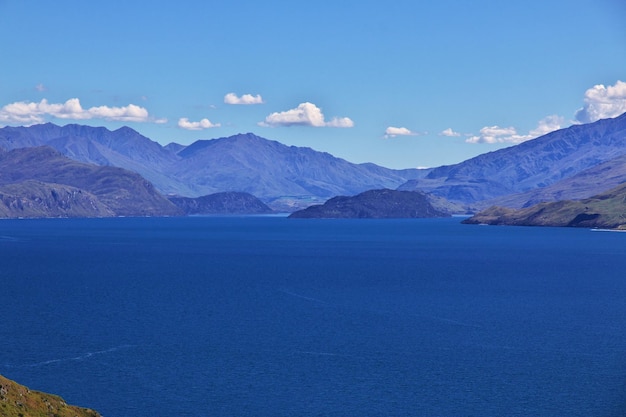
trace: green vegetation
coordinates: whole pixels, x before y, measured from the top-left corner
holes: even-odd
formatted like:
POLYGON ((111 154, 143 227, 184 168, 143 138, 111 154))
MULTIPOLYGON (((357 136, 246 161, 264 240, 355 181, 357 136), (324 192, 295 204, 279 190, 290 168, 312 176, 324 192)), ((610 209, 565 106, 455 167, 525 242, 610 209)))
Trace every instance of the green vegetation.
POLYGON ((32 391, 25 387, 0 375, 0 416, 5 417, 101 417, 100 414, 93 410, 67 405, 61 397, 36 391, 32 391))
POLYGON ((479 213, 463 222, 473 224, 493 224, 514 225, 582 227, 616 229, 626 229, 626 183, 615 188, 587 199, 579 200, 570 200, 547 203, 541 203, 527 208, 516 210, 499 207, 492 207, 479 213))

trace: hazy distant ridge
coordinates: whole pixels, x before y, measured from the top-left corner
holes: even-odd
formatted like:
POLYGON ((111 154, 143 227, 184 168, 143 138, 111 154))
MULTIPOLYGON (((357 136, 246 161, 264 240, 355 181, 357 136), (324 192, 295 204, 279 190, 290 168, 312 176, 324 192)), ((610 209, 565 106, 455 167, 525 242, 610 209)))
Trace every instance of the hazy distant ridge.
POLYGON ((50 123, 28 127, 7 127, 0 129, 0 147, 7 149, 48 145, 77 161, 124 168, 139 173, 165 195, 193 198, 221 192, 243 192, 255 196, 274 209, 289 211, 320 203, 339 195, 351 196, 373 189, 392 189, 427 192, 459 204, 479 209, 495 204, 510 207, 524 207, 543 201, 586 198, 626 181, 626 114, 613 119, 607 119, 584 125, 575 125, 514 146, 483 154, 458 164, 425 170, 394 170, 371 164, 354 164, 326 153, 303 147, 288 146, 250 133, 209 140, 199 140, 187 146, 172 143, 164 147, 127 127, 111 131, 105 128, 76 125, 58 126, 50 123))
POLYGON ((153 183, 162 193, 193 197, 226 191, 247 192, 269 203, 278 199, 291 198, 297 203, 298 199, 321 201, 339 194, 349 195, 375 188, 395 188, 410 179, 420 177, 424 172, 416 169, 398 170, 389 169, 372 164, 354 164, 326 153, 307 148, 284 145, 278 142, 265 139, 251 133, 210 140, 200 140, 188 146, 171 144, 164 147, 129 128, 122 128, 112 131, 99 127, 72 125, 61 127, 49 123, 28 127, 6 127, 0 130, 0 147, 7 149, 47 145, 75 160, 102 165, 113 165, 137 172, 153 183))
MULTIPOLYGON (((626 154, 626 114, 613 119, 607 119, 584 125, 575 125, 511 147, 483 154, 458 164, 435 168, 423 179, 410 180, 398 188, 402 190, 420 190, 433 193, 451 200, 471 204, 503 196, 542 188, 572 177, 581 172, 626 154)), ((555 190, 554 199, 558 197, 558 190, 555 190)))

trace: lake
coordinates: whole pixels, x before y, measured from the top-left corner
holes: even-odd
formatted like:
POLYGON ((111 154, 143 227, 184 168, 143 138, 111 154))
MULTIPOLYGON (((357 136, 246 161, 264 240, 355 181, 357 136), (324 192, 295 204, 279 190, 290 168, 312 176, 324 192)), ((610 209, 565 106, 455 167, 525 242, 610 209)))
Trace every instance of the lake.
POLYGON ((61 395, 68 403, 96 409, 106 417, 195 416, 615 416, 626 413, 626 234, 583 229, 474 226, 460 224, 460 219, 344 220, 302 220, 271 217, 217 217, 3 220, 0 224, 0 373, 32 388, 61 395))

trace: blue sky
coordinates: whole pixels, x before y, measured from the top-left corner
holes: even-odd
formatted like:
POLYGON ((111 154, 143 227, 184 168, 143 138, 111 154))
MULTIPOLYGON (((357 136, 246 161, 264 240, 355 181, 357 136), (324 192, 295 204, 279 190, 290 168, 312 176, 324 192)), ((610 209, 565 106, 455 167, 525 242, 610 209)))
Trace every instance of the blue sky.
POLYGON ((125 124, 163 144, 214 138, 249 132, 290 145, 307 146, 355 162, 373 162, 387 167, 400 168, 449 164, 526 140, 559 127, 615 116, 626 111, 626 5, 622 0, 554 0, 515 2, 488 0, 466 1, 461 0, 368 2, 360 0, 301 2, 275 0, 257 1, 166 1, 0 0, 0 126, 51 122, 59 124, 77 123, 116 128, 125 124))

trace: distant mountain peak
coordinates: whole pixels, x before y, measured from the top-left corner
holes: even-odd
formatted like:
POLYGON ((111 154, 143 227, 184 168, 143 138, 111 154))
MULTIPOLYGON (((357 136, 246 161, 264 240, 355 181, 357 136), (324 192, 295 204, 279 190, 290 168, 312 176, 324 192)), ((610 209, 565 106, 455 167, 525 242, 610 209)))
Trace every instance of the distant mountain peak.
POLYGON ((282 144, 279 142, 267 139, 254 134, 254 133, 249 132, 247 133, 240 133, 226 137, 222 137, 213 139, 204 139, 198 140, 187 146, 185 148, 178 152, 178 155, 184 158, 188 158, 211 146, 222 144, 230 144, 235 145, 246 144, 247 147, 252 143, 256 144, 259 146, 267 145, 271 144, 275 146, 282 146, 287 147, 287 145, 282 144))
POLYGON ((128 133, 140 135, 140 133, 133 129, 127 126, 123 126, 111 132, 127 134, 130 134, 128 133))

